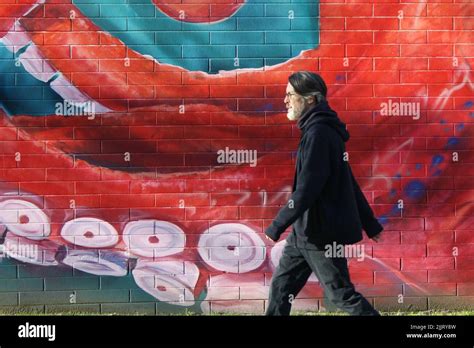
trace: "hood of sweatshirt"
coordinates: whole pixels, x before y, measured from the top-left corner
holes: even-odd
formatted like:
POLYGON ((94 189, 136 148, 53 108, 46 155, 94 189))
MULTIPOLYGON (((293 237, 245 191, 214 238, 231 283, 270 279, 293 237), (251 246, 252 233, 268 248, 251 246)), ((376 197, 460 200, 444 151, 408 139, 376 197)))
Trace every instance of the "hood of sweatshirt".
POLYGON ((327 101, 323 101, 309 109, 298 119, 297 123, 297 127, 304 133, 312 126, 316 124, 325 124, 333 128, 341 137, 344 142, 348 141, 350 137, 349 133, 346 129, 346 124, 341 121, 335 111, 331 109, 327 101))

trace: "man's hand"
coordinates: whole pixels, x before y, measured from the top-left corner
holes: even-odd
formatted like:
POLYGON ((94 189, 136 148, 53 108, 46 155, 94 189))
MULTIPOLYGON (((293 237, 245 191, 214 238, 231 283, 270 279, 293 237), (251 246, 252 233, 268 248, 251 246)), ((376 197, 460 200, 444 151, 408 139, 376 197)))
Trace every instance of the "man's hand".
POLYGON ((266 239, 270 240, 275 243, 277 242, 279 238, 277 236, 276 240, 269 236, 273 236, 275 233, 274 228, 273 230, 272 225, 271 225, 267 227, 263 233, 264 234, 266 239))
POLYGON ((271 224, 264 232, 265 236, 266 239, 272 241, 272 242, 276 242, 278 241, 278 237, 277 240, 275 240, 269 236, 272 235, 271 230, 272 232, 271 228, 271 224))
POLYGON ((265 234, 265 237, 266 239, 271 241, 274 242, 269 236, 265 234))
POLYGON ((381 238, 381 236, 382 232, 379 233, 371 238, 372 240, 378 243, 381 238))

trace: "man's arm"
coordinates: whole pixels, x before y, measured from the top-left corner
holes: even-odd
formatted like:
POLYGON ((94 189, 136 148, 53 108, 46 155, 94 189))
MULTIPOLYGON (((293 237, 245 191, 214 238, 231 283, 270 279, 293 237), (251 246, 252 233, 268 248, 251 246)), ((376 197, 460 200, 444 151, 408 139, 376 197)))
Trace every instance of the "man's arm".
POLYGON ((349 165, 349 170, 351 175, 357 206, 359 215, 362 225, 363 229, 365 230, 368 237, 371 238, 379 234, 383 229, 383 227, 378 221, 375 217, 373 211, 370 206, 355 178, 349 165))
POLYGON ((265 234, 273 240, 277 241, 285 230, 291 225, 308 209, 312 206, 322 190, 330 174, 330 163, 328 139, 323 135, 319 133, 313 134, 307 139, 304 150, 305 154, 305 158, 297 178, 297 184, 295 190, 292 194, 287 205, 280 210, 270 226, 266 229, 265 234))

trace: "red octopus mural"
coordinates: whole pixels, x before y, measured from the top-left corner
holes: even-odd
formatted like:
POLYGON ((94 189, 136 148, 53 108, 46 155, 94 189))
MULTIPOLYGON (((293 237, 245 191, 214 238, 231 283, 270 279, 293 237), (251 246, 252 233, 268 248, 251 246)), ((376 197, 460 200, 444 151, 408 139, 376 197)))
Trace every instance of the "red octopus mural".
MULTIPOLYGON (((348 143, 349 161, 368 199, 386 229, 381 243, 363 242, 365 258, 349 260, 353 283, 380 308, 472 306, 474 271, 473 209, 474 205, 473 94, 472 4, 468 2, 389 3, 384 1, 281 3, 250 1, 169 2, 158 1, 129 4, 96 1, 42 0, 0 5, 1 126, 0 219, 4 254, 37 271, 38 267, 70 268, 100 277, 133 277, 136 285, 159 302, 205 312, 233 311, 264 312, 271 274, 278 261, 284 241, 274 244, 263 238, 263 230, 286 201, 291 188, 299 130, 287 121, 283 101, 288 76, 299 69, 319 72, 329 85, 328 101, 347 125, 352 138, 348 143), (255 165, 219 160, 219 151, 235 155, 255 151, 255 165), (404 115, 402 108, 413 105, 419 111, 404 115), (17 252, 25 246, 36 252, 31 255, 17 252)), ((315 309, 323 295, 314 276, 295 302, 299 309, 315 309)))

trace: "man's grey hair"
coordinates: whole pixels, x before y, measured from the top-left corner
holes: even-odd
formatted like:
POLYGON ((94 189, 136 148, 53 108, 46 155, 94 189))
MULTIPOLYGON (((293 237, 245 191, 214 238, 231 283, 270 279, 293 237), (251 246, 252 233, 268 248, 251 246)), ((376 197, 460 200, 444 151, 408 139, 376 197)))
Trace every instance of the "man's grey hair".
POLYGON ((307 99, 312 96, 315 98, 318 103, 326 99, 327 92, 327 88, 326 84, 320 75, 312 72, 306 71, 300 71, 292 74, 289 78, 289 82, 297 93, 307 99))

